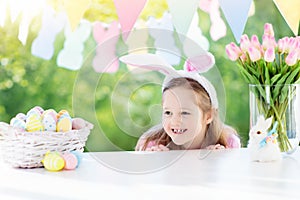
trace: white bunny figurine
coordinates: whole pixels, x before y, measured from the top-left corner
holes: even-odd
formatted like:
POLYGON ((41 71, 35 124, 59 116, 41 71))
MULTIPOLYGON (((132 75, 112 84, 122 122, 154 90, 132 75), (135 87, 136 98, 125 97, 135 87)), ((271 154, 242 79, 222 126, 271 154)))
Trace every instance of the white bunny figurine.
POLYGON ((248 146, 250 153, 250 154, 252 161, 265 162, 276 161, 281 160, 281 152, 278 145, 277 140, 277 134, 276 129, 278 125, 276 121, 273 126, 272 130, 268 131, 268 130, 271 126, 273 117, 266 119, 262 116, 259 116, 258 119, 257 123, 251 129, 249 133, 249 142, 248 146))

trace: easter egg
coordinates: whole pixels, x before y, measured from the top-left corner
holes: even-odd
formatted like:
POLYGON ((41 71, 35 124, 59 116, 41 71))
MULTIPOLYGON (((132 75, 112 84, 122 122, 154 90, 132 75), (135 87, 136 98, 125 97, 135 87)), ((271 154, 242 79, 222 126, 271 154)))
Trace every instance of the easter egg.
POLYGON ((61 115, 70 116, 67 110, 60 110, 58 114, 57 115, 57 119, 61 118, 63 116, 61 115))
POLYGON ((16 128, 21 130, 25 130, 25 125, 26 127, 25 121, 22 120, 18 118, 15 117, 10 120, 10 125, 16 128))
POLYGON ((24 121, 26 120, 26 115, 23 113, 18 113, 16 116, 16 118, 21 120, 24 121))
POLYGON ((73 118, 72 121, 72 129, 79 130, 85 127, 86 125, 85 119, 84 121, 82 118, 73 118))
POLYGON ((56 119, 54 118, 50 115, 44 115, 42 119, 42 123, 45 131, 56 131, 56 119))
POLYGON ((71 153, 65 153, 63 156, 65 163, 64 169, 71 170, 72 170, 76 168, 78 164, 78 160, 76 156, 77 155, 75 155, 71 153))
POLYGON ((27 119, 25 125, 25 127, 26 131, 31 132, 39 131, 43 131, 44 129, 41 119, 38 115, 34 114, 31 114, 27 119))
POLYGON ((78 162, 76 167, 78 167, 80 165, 82 158, 82 153, 79 151, 71 151, 71 153, 75 155, 77 159, 77 163, 78 162))
POLYGON ((44 128, 45 131, 56 131, 57 115, 56 111, 52 109, 47 109, 49 110, 45 110, 42 115, 42 121, 44 128))
POLYGON ((40 120, 41 118, 41 116, 42 114, 39 109, 35 108, 33 108, 29 110, 26 115, 26 120, 32 115, 34 115, 38 117, 40 120))
POLYGON ((47 152, 42 162, 45 168, 46 169, 50 171, 59 171, 63 169, 65 165, 65 162, 62 156, 55 152, 47 152))
POLYGON ((56 122, 57 120, 57 112, 53 109, 47 109, 49 110, 45 110, 42 115, 42 117, 46 115, 50 115, 53 119, 55 119, 56 122))
POLYGON ((39 106, 35 106, 34 108, 31 109, 38 111, 41 115, 44 111, 44 109, 43 108, 39 106))
POLYGON ((72 121, 70 117, 60 117, 58 121, 56 127, 57 132, 65 132, 71 130, 72 130, 72 121))

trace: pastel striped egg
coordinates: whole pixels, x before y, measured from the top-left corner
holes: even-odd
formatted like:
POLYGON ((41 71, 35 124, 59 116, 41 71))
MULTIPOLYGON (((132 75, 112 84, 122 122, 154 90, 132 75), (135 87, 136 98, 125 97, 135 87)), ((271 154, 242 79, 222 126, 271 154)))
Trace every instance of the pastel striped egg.
POLYGON ((25 129, 25 125, 26 127, 25 121, 22 120, 18 118, 15 117, 10 120, 10 125, 16 128, 24 131, 25 129))
POLYGON ((40 120, 41 118, 41 114, 39 110, 37 109, 32 108, 32 109, 27 112, 26 115, 26 120, 32 115, 34 115, 38 117, 40 120))
POLYGON ((60 119, 59 117, 56 127, 57 132, 65 132, 71 130, 72 130, 72 121, 70 117, 61 117, 60 119))
POLYGON ((31 132, 39 131, 43 131, 44 129, 42 122, 38 115, 34 114, 33 114, 29 116, 26 121, 25 126, 26 131, 31 132))
POLYGON ((43 161, 42 162, 45 168, 46 169, 50 171, 59 171, 63 169, 65 165, 65 162, 62 156, 55 152, 47 152, 45 156, 43 161))
POLYGON ((21 120, 24 121, 26 120, 26 115, 23 113, 18 113, 16 116, 16 118, 21 120))
POLYGON ((65 164, 64 169, 71 170, 75 169, 76 168, 78 164, 78 160, 76 156, 74 154, 70 153, 67 153, 63 154, 63 157, 65 161, 65 164))
POLYGON ((39 106, 35 106, 34 108, 31 109, 38 111, 41 115, 44 111, 44 109, 43 108, 39 106))
POLYGON ((76 167, 78 167, 80 165, 82 158, 82 152, 78 151, 71 151, 70 153, 74 154, 76 156, 77 160, 77 162, 78 162, 76 167))
POLYGON ((57 115, 57 119, 61 118, 62 116, 63 115, 70 116, 69 112, 66 110, 60 110, 57 115))

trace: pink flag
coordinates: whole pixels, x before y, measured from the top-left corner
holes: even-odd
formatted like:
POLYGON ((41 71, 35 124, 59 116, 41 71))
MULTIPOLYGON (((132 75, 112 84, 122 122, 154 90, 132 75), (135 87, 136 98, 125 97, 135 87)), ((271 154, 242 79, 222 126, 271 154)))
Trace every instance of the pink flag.
POLYGON ((132 29, 140 13, 143 9, 147 1, 148 0, 114 0, 114 2, 119 20, 123 34, 123 38, 126 40, 128 36, 128 34, 132 29))

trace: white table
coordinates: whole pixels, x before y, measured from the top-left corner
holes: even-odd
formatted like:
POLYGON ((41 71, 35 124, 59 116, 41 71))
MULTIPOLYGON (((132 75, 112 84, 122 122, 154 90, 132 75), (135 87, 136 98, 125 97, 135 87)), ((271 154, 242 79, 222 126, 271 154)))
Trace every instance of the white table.
POLYGON ((210 152, 206 150, 173 151, 167 152, 108 152, 84 153, 80 166, 75 170, 71 171, 49 172, 43 168, 29 169, 14 169, 4 163, 0 163, 0 199, 100 199, 205 199, 249 199, 253 200, 262 199, 300 199, 300 149, 290 156, 284 157, 281 162, 266 163, 250 162, 248 150, 244 149, 218 150, 210 152))

